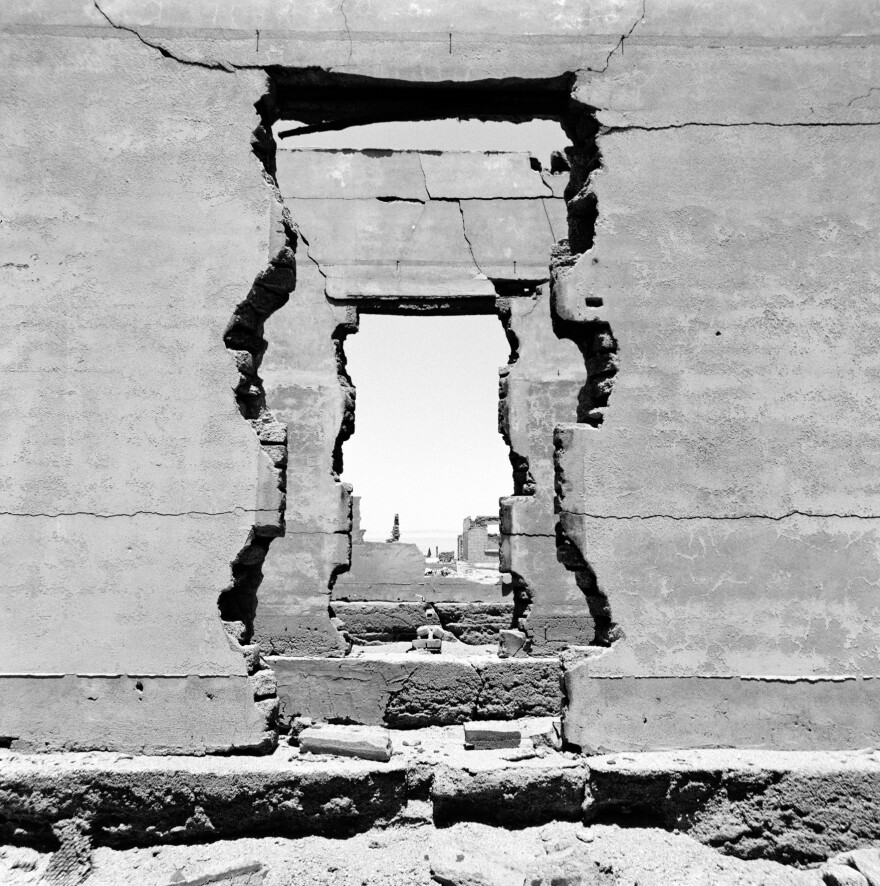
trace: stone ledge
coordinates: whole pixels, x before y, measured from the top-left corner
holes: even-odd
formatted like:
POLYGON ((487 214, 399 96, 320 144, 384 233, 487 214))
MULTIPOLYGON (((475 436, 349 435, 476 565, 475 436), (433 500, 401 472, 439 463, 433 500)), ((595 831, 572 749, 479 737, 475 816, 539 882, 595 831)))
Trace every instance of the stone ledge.
POLYGON ((75 816, 89 822, 94 845, 128 846, 207 841, 252 835, 303 835, 342 836, 374 827, 411 821, 413 808, 423 808, 422 821, 487 821, 512 827, 582 817, 588 824, 613 823, 678 830, 729 855, 801 864, 815 862, 880 840, 880 752, 815 753, 699 751, 586 758, 553 751, 464 751, 464 730, 459 726, 393 733, 394 754, 389 763, 305 754, 286 744, 267 757, 133 757, 111 753, 31 755, 0 751, 0 842, 52 847, 52 826, 75 816))
POLYGON ((880 755, 877 751, 821 752, 750 751, 715 749, 590 757, 585 806, 586 822, 616 821, 678 830, 725 853, 744 858, 764 858, 787 863, 817 862, 853 847, 871 845, 880 839, 880 755))
POLYGON ((847 750, 880 745, 880 719, 876 716, 880 697, 880 679, 875 677, 841 676, 619 676, 591 673, 613 662, 611 655, 593 662, 587 661, 567 668, 565 680, 569 705, 565 719, 565 739, 586 752, 601 753, 616 751, 639 752, 684 748, 734 747, 794 751, 847 750))
POLYGON ((300 715, 320 720, 409 728, 457 724, 473 719, 509 719, 538 716, 559 716, 562 708, 561 664, 557 658, 505 659, 485 655, 457 658, 392 653, 381 656, 318 661, 311 658, 269 658, 269 664, 277 676, 282 722, 300 715))

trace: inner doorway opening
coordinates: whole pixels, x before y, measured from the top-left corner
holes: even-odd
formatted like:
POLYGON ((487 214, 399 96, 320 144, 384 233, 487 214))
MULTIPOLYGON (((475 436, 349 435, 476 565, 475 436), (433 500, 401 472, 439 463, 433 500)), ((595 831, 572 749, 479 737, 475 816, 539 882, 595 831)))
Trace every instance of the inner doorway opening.
POLYGON ((498 369, 507 364, 509 347, 502 326, 496 315, 400 316, 365 314, 360 317, 359 332, 345 340, 347 371, 357 388, 356 433, 345 443, 343 479, 360 499, 360 521, 366 542, 384 542, 392 532, 395 516, 399 515, 399 542, 416 544, 430 560, 438 560, 441 553, 457 557, 464 519, 480 514, 498 514, 498 498, 513 493, 508 451, 497 429, 498 369))

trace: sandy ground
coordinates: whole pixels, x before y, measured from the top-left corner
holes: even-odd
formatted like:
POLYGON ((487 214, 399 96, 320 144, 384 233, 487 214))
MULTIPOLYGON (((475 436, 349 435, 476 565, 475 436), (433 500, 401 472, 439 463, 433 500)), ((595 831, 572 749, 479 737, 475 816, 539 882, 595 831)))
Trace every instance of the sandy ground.
MULTIPOLYGON (((525 883, 565 886, 752 886, 822 886, 818 870, 803 871, 766 861, 744 861, 723 855, 685 836, 658 830, 558 823, 515 831, 464 822, 440 831, 414 814, 412 820, 384 830, 375 830, 345 839, 327 839, 323 837, 242 839, 192 846, 168 846, 120 851, 101 847, 93 851, 93 870, 85 881, 86 886, 209 886, 421 886, 438 882, 460 886, 521 886, 525 883)), ((10 886, 48 882, 44 875, 50 856, 28 849, 7 847, 0 849, 0 883, 10 886)))

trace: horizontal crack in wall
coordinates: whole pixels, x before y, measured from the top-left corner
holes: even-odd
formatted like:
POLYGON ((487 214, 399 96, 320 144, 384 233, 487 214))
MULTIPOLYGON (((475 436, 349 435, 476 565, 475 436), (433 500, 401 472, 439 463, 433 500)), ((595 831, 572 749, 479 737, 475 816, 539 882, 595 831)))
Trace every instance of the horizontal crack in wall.
POLYGON ((637 515, 618 515, 585 513, 565 510, 568 515, 600 520, 648 520, 663 519, 681 521, 711 520, 717 521, 756 520, 765 520, 778 522, 798 516, 822 519, 842 519, 875 520, 880 519, 880 515, 864 515, 848 513, 818 513, 795 510, 779 515, 753 514, 729 515, 679 515, 659 514, 637 515))
POLYGON ((145 515, 149 516, 170 517, 205 516, 210 517, 253 514, 262 513, 267 509, 239 507, 231 509, 214 511, 193 510, 189 511, 169 512, 149 510, 137 510, 129 512, 108 513, 104 512, 82 511, 56 512, 49 513, 43 512, 30 512, 0 511, 0 516, 56 518, 74 516, 88 516, 101 519, 128 518, 145 515))

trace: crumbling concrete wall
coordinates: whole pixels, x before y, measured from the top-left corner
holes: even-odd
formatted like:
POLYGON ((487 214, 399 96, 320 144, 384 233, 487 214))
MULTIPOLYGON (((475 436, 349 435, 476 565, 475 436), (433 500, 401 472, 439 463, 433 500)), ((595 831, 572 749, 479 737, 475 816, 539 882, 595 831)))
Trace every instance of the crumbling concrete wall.
POLYGON ((183 65, 111 27, 97 11, 4 10, 3 58, 3 157, 2 290, 6 331, 4 351, 2 513, 4 563, 0 594, 0 741, 38 749, 106 747, 155 752, 257 748, 266 744, 266 715, 254 704, 244 656, 229 642, 217 613, 218 596, 231 582, 230 565, 256 526, 278 530, 283 503, 272 464, 236 403, 237 369, 222 341, 229 319, 269 260, 276 199, 250 141, 260 121, 254 106, 269 86, 262 71, 227 72, 183 65))
MULTIPOLYGON (((503 14, 453 2, 418 12, 379 2, 297 8, 172 2, 145 6, 121 0, 80 8, 45 0, 2 11, 4 216, 0 285, 8 324, 2 409, 6 466, 0 487, 4 548, 0 738, 29 746, 198 751, 262 747, 268 707, 255 707, 244 657, 224 634, 216 603, 255 529, 279 531, 285 506, 276 466, 239 410, 242 380, 222 338, 229 321, 288 238, 266 163, 250 147, 261 120, 254 107, 286 67, 428 82, 551 77, 577 71, 574 99, 597 112, 602 168, 588 184, 598 215, 595 242, 574 265, 559 265, 548 309, 570 322, 610 324, 620 364, 601 424, 555 415, 557 500, 540 505, 546 558, 569 570, 553 587, 561 605, 593 590, 611 649, 601 658, 569 667, 567 737, 587 747, 723 744, 728 716, 737 722, 736 743, 811 746, 859 742, 876 707, 877 629, 875 526, 877 243, 878 23, 874 7, 841 2, 704 4, 675 0, 598 5, 511 3, 503 14)), ((296 297, 264 323, 266 399, 296 441, 286 463, 288 534, 270 545, 254 630, 283 622, 324 657, 340 651, 327 605, 333 570, 347 563, 349 504, 332 471, 349 404, 337 346, 352 318, 323 298, 349 271, 324 279, 311 243, 298 242, 296 297), (281 560, 307 587, 291 618, 287 591, 269 578, 281 560), (307 327, 303 350, 284 351, 284 328, 307 327)), ((479 238, 487 232, 484 202, 460 193, 430 210, 440 230, 455 209, 474 238, 446 245, 448 255, 491 276, 536 279, 479 238)), ((317 202, 302 195, 301 233, 319 217, 317 202)), ((473 282, 473 298, 495 298, 489 280, 473 282)), ((574 364, 568 356, 561 377, 575 387, 574 364)), ((369 233, 371 217, 351 214, 350 221, 369 233)), ((576 342, 554 342, 582 362, 576 342)), ((534 452, 553 450, 543 430, 534 452)))
POLYGON ((557 434, 558 491, 563 532, 588 563, 623 635, 606 655, 570 670, 568 737, 584 746, 629 747, 725 744, 824 748, 871 735, 869 711, 876 709, 880 633, 877 628, 877 429, 878 178, 875 28, 842 10, 833 50, 824 23, 784 14, 775 22, 735 21, 744 39, 768 43, 715 52, 689 38, 719 35, 732 24, 718 9, 684 25, 671 5, 653 14, 649 3, 644 20, 602 78, 583 74, 574 92, 598 108, 603 169, 592 180, 599 216, 593 248, 555 281, 559 299, 581 315, 609 323, 619 344, 619 370, 601 426, 564 426, 557 434), (662 47, 647 44, 665 30, 662 47), (602 308, 584 307, 585 295, 602 308))

